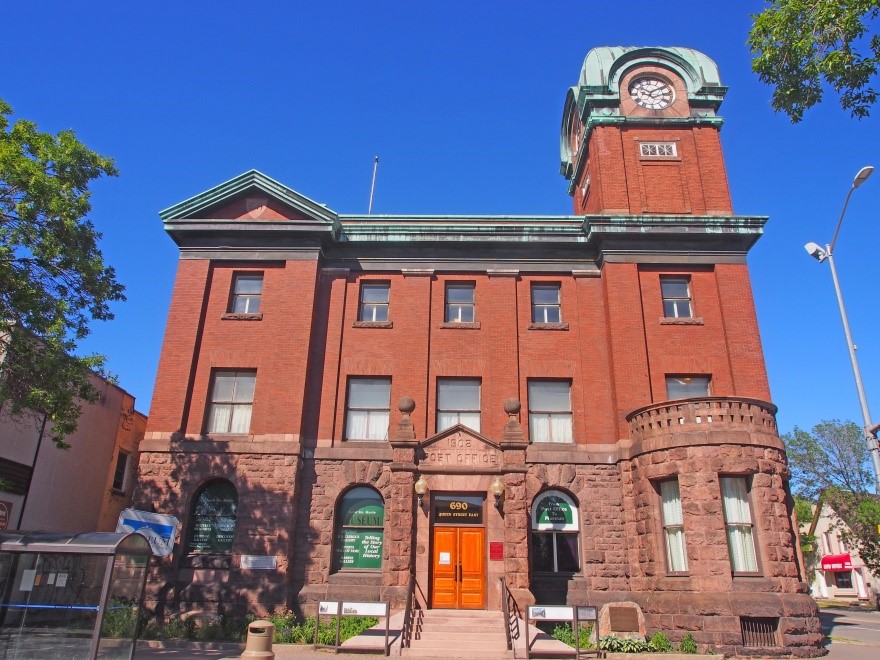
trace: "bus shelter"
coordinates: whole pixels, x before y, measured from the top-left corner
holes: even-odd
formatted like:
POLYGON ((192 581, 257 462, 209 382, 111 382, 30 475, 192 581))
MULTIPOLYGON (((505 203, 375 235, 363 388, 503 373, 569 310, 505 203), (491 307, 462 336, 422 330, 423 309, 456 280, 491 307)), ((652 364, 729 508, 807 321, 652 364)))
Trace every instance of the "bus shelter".
POLYGON ((13 659, 46 658, 95 659, 131 659, 134 654, 137 627, 151 549, 146 537, 136 533, 86 533, 74 534, 39 532, 0 532, 0 657, 13 659))

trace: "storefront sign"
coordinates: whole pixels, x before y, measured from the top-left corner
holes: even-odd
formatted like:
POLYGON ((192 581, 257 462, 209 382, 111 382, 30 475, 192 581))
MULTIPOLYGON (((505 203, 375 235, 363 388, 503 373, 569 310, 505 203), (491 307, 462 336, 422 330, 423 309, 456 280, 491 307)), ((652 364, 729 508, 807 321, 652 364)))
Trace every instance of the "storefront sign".
POLYGON ((277 557, 273 555, 241 555, 240 564, 241 569, 258 570, 275 570, 277 567, 277 557))
POLYGON ((821 558, 821 567, 823 571, 840 572, 851 571, 853 567, 851 557, 849 554, 842 554, 838 555, 827 555, 821 558))
POLYGON ((434 503, 434 521, 437 523, 463 525, 483 525, 483 500, 474 496, 460 497, 435 496, 434 503))
POLYGON ((503 561, 503 542, 490 542, 490 561, 503 561))
POLYGON ((535 498, 532 513, 532 529, 539 531, 578 531, 577 508, 572 499, 565 494, 557 491, 549 491, 535 498))

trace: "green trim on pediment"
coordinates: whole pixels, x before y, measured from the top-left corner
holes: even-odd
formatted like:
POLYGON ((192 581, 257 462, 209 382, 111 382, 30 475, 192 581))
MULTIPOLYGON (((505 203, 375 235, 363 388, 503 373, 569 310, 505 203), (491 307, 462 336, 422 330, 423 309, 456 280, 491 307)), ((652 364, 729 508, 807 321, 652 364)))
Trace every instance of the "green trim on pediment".
POLYGON ((255 169, 251 169, 233 178, 159 212, 160 218, 166 223, 177 220, 191 219, 193 215, 234 200, 249 190, 256 190, 290 207, 317 222, 335 226, 339 223, 337 214, 329 208, 310 199, 255 169))

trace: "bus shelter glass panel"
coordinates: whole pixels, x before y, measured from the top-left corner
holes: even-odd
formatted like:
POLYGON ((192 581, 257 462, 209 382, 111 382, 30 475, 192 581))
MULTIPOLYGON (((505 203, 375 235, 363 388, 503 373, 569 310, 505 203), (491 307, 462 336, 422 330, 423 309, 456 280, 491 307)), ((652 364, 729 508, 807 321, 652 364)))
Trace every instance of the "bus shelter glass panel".
POLYGON ((109 547, 100 547, 91 542, 78 546, 70 537, 57 543, 45 538, 43 543, 34 540, 39 534, 4 542, 5 533, 0 535, 0 657, 12 659, 49 658, 81 659, 102 658, 112 660, 133 658, 137 622, 150 552, 149 545, 144 537, 134 534, 117 544, 126 534, 113 534, 117 539, 102 539, 109 547))

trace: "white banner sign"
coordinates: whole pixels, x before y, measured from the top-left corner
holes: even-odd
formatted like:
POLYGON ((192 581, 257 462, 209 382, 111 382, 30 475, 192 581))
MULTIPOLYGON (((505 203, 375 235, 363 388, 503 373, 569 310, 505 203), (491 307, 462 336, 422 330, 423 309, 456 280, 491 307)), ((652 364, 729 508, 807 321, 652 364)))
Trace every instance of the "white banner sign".
POLYGON ((529 617, 533 619, 560 620, 574 620, 574 611, 572 607, 552 606, 529 606, 529 617))
POLYGON ((117 525, 116 532, 136 532, 146 537, 155 555, 162 557, 170 555, 173 550, 179 524, 177 517, 132 509, 125 509, 120 514, 117 525))
POLYGON ((388 609, 388 603, 351 602, 342 602, 342 615, 374 616, 386 616, 388 609))

